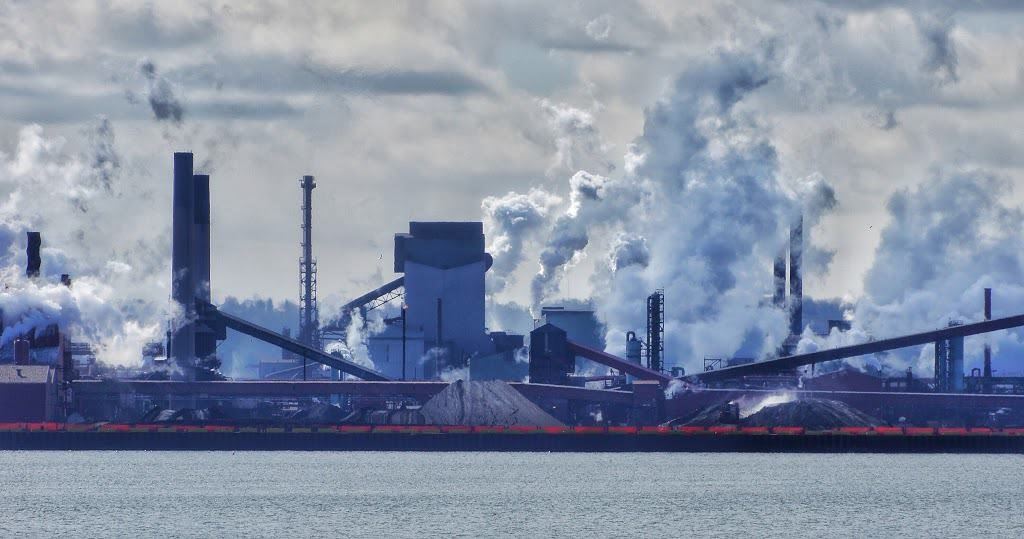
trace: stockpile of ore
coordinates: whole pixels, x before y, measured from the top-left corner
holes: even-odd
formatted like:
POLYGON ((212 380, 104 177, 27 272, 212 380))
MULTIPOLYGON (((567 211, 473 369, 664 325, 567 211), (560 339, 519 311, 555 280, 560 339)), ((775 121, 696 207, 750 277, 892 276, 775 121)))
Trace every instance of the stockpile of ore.
POLYGON ((849 426, 871 426, 884 425, 884 422, 842 402, 832 400, 808 398, 764 407, 748 417, 740 419, 739 408, 734 402, 727 402, 707 407, 693 416, 675 419, 666 424, 671 425, 704 426, 729 425, 773 427, 778 426, 790 426, 803 427, 809 430, 823 430, 849 426))
POLYGON ((351 414, 346 414, 340 407, 326 403, 314 403, 311 405, 297 410, 286 417, 286 419, 292 422, 299 422, 321 424, 335 424, 345 422, 351 414))
POLYGON ((744 426, 794 426, 803 427, 809 430, 822 430, 850 426, 876 426, 884 424, 879 420, 842 402, 825 399, 808 398, 766 407, 748 417, 742 421, 744 426))
POLYGON ((505 382, 499 381, 474 381, 468 382, 460 380, 452 383, 424 404, 420 410, 428 424, 439 425, 496 426, 562 426, 562 424, 505 382))
POLYGON ((733 403, 727 402, 722 404, 707 407, 699 412, 694 416, 688 419, 679 419, 669 422, 668 425, 703 426, 713 426, 727 424, 737 424, 739 420, 738 407, 733 403))

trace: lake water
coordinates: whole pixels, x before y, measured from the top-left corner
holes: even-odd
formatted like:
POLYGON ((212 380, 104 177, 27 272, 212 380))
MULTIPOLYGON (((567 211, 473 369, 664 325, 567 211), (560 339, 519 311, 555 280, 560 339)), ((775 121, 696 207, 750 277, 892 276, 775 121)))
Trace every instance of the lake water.
POLYGON ((444 536, 591 537, 886 536, 949 537, 1024 537, 1024 456, 962 455, 654 454, 395 453, 317 452, 0 452, 0 537, 104 536, 159 537, 421 537, 444 536))

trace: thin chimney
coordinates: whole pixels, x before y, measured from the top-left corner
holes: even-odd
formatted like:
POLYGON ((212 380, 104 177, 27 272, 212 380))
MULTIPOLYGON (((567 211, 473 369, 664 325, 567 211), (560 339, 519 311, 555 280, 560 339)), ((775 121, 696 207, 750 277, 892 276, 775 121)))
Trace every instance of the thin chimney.
POLYGON ((801 214, 791 228, 789 262, 790 262, 789 275, 790 313, 790 330, 792 335, 799 335, 803 332, 802 309, 802 261, 803 239, 803 219, 801 214))
POLYGON ((41 258, 40 254, 41 246, 41 236, 40 232, 30 231, 27 234, 27 250, 26 248, 27 260, 26 275, 30 278, 39 277, 41 268, 41 258))

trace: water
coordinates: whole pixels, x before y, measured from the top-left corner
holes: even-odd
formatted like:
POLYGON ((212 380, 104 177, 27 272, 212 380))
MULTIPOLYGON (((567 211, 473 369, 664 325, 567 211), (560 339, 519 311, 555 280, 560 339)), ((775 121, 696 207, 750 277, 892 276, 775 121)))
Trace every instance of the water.
POLYGON ((1024 456, 966 455, 648 454, 398 453, 261 452, 0 452, 0 537, 101 536, 152 537, 294 537, 317 536, 375 537, 486 536, 549 537, 785 536, 828 537, 899 536, 1024 537, 1024 456))

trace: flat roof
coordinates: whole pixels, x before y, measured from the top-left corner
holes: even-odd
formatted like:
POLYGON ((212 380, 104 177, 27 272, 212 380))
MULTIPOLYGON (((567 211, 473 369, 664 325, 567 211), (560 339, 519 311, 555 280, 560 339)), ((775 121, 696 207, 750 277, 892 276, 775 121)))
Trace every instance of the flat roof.
POLYGON ((0 366, 0 384, 23 383, 47 383, 52 382, 52 375, 53 367, 46 365, 26 365, 4 364, 0 366))

